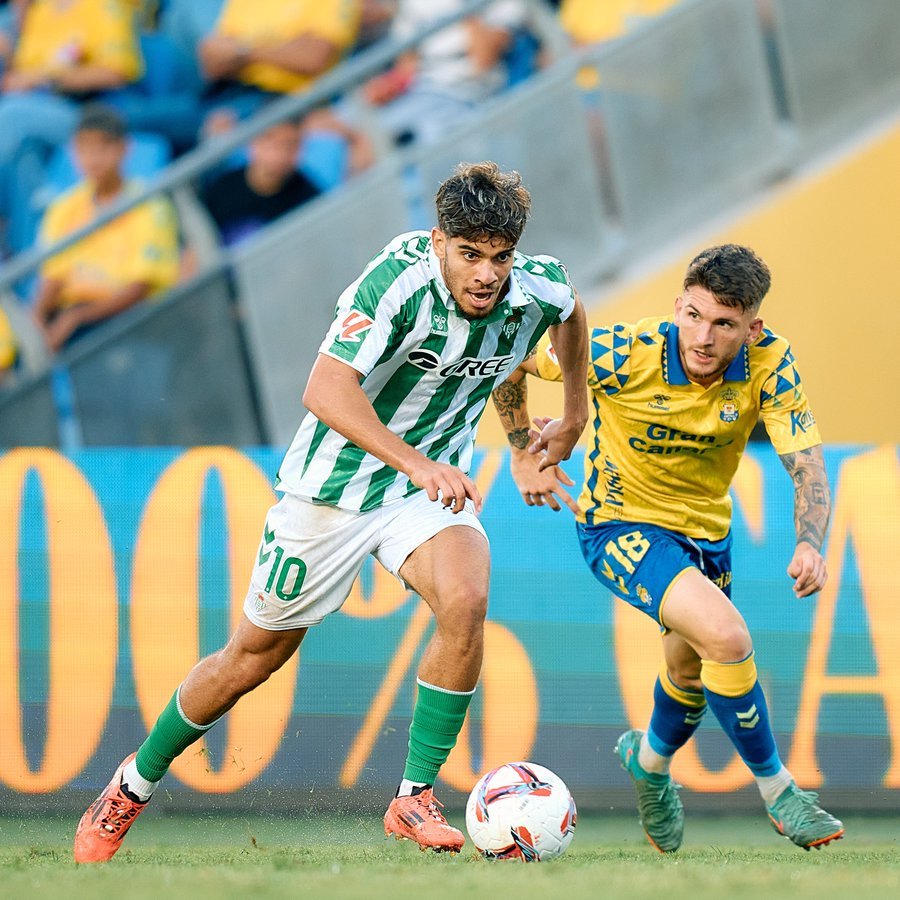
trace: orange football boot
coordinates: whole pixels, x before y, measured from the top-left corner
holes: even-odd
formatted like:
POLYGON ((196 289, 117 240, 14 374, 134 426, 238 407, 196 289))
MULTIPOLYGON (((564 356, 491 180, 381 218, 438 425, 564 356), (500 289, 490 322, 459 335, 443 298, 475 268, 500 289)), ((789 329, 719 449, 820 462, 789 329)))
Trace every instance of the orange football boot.
POLYGON ((392 835, 399 840, 408 839, 416 842, 421 850, 430 849, 435 851, 456 853, 460 851, 464 843, 464 837, 461 831, 449 825, 440 810, 443 805, 434 797, 432 788, 426 788, 416 795, 396 797, 392 800, 384 817, 385 835, 392 835))
POLYGON ((74 846, 74 855, 76 863, 90 863, 105 862, 111 859, 119 849, 130 827, 146 806, 148 802, 136 802, 124 794, 121 788, 122 774, 125 766, 134 759, 136 754, 132 753, 122 761, 109 784, 82 816, 75 833, 74 846))

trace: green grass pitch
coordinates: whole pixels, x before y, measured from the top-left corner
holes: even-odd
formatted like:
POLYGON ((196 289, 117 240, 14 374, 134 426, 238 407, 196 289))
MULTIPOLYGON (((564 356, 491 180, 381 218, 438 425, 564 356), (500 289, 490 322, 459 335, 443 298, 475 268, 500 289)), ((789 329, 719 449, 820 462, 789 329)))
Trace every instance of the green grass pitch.
MULTIPOLYGON (((0 818, 0 897, 20 900, 101 898, 162 900, 249 898, 422 898, 428 900, 475 898, 534 898, 658 900, 780 900, 889 898, 900 897, 900 818, 849 819, 845 839, 819 851, 804 852, 773 833, 764 816, 739 818, 689 817, 682 851, 663 858, 646 843, 635 817, 580 816, 573 845, 562 859, 545 864, 489 863, 476 856, 469 843, 458 856, 423 854, 413 844, 385 839, 378 819, 351 816, 279 818, 232 815, 169 816, 151 813, 137 823, 119 856, 105 866, 76 867, 71 857, 71 833, 77 818, 0 818)), ((453 824, 462 825, 459 815, 449 816, 453 824)))

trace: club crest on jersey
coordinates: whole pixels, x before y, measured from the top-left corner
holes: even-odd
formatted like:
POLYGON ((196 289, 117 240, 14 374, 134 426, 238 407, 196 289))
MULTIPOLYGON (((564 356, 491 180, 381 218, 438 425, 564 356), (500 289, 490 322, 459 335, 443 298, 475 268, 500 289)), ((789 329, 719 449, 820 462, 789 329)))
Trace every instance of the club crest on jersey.
POLYGON ((720 418, 723 422, 730 423, 737 421, 740 411, 737 402, 739 395, 737 391, 731 388, 727 388, 720 392, 719 397, 720 418))
POLYGON ((513 314, 507 318, 502 328, 502 333, 507 339, 511 339, 517 331, 521 323, 521 319, 519 315, 513 314))
POLYGON ((349 343, 358 343, 362 337, 359 337, 373 327, 374 321, 367 316, 356 310, 352 310, 341 323, 339 336, 339 340, 349 343))
POLYGON ((642 584, 638 584, 635 589, 640 602, 648 606, 652 606, 653 602, 653 598, 647 589, 642 584))

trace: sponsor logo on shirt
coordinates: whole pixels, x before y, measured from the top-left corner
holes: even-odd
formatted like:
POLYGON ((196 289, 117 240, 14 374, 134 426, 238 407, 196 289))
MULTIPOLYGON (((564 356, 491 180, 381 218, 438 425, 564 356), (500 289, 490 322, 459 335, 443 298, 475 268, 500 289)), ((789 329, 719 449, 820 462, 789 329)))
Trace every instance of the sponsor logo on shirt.
POLYGON ((792 436, 796 435, 798 431, 805 434, 807 429, 815 425, 815 418, 813 414, 810 410, 799 412, 792 410, 790 412, 791 432, 792 436))
POLYGON ((440 377, 445 378, 459 376, 479 379, 493 377, 509 370, 513 359, 513 355, 508 355, 485 358, 464 357, 454 362, 442 365, 442 361, 439 355, 430 349, 421 348, 408 352, 407 362, 425 371, 434 372, 440 377))
POLYGON ((358 343, 360 340, 360 336, 370 329, 374 323, 372 319, 356 310, 352 310, 344 319, 341 323, 341 329, 339 335, 339 340, 350 343, 358 343))

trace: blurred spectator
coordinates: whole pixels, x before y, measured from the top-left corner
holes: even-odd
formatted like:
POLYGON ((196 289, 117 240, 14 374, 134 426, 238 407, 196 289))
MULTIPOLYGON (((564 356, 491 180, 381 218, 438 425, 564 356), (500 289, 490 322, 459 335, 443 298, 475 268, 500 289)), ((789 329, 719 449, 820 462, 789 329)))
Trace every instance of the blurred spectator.
POLYGON ((654 17, 676 4, 679 0, 605 0, 601 2, 594 0, 561 0, 559 13, 562 26, 576 46, 594 45, 618 38, 643 20, 654 17))
MULTIPOLYGON (((478 15, 437 32, 420 44, 418 50, 402 55, 391 70, 369 82, 363 93, 369 102, 383 107, 381 121, 395 142, 434 141, 467 116, 484 100, 507 85, 504 57, 511 46, 517 30, 523 28, 527 20, 527 12, 520 0, 498 0, 478 15)), ((398 40, 408 39, 423 28, 462 9, 464 0, 400 0, 392 32, 398 40)))
MULTIPOLYGON (((49 259, 42 268, 34 312, 35 320, 52 352, 58 350, 77 335, 174 284, 178 277, 178 230, 174 213, 168 201, 157 199, 146 202, 49 259)), ((126 151, 126 130, 124 121, 114 109, 91 103, 84 108, 74 139, 76 160, 85 180, 50 205, 42 223, 41 240, 45 247, 91 222, 106 206, 141 188, 136 182, 126 182, 120 170, 126 151)))
POLYGON ((5 71, 11 61, 14 50, 18 37, 24 12, 30 0, 11 0, 0 7, 0 76, 5 71))
POLYGON ((389 32, 397 11, 398 0, 362 0, 362 4, 359 34, 354 50, 358 51, 387 36, 389 32))
POLYGON ((210 116, 206 125, 206 133, 219 133, 233 126, 236 120, 250 115, 273 97, 308 89, 318 77, 333 67, 355 43, 360 25, 361 0, 296 0, 290 4, 283 0, 227 0, 214 29, 200 44, 198 52, 202 70, 207 80, 215 84, 209 99, 210 116))
POLYGON ((0 217, 7 219, 15 209, 26 207, 32 191, 39 185, 41 168, 52 148, 64 142, 72 132, 77 120, 79 103, 103 93, 113 92, 139 79, 142 67, 137 35, 133 26, 133 11, 124 0, 33 0, 25 6, 20 29, 11 60, 0 81, 3 93, 0 97, 0 217))
POLYGON ((202 200, 216 224, 223 242, 227 245, 232 245, 249 236, 267 224, 319 194, 319 188, 296 167, 302 139, 302 127, 298 121, 288 121, 273 126, 258 136, 249 145, 249 162, 241 168, 223 173, 210 183, 202 193, 202 200))

